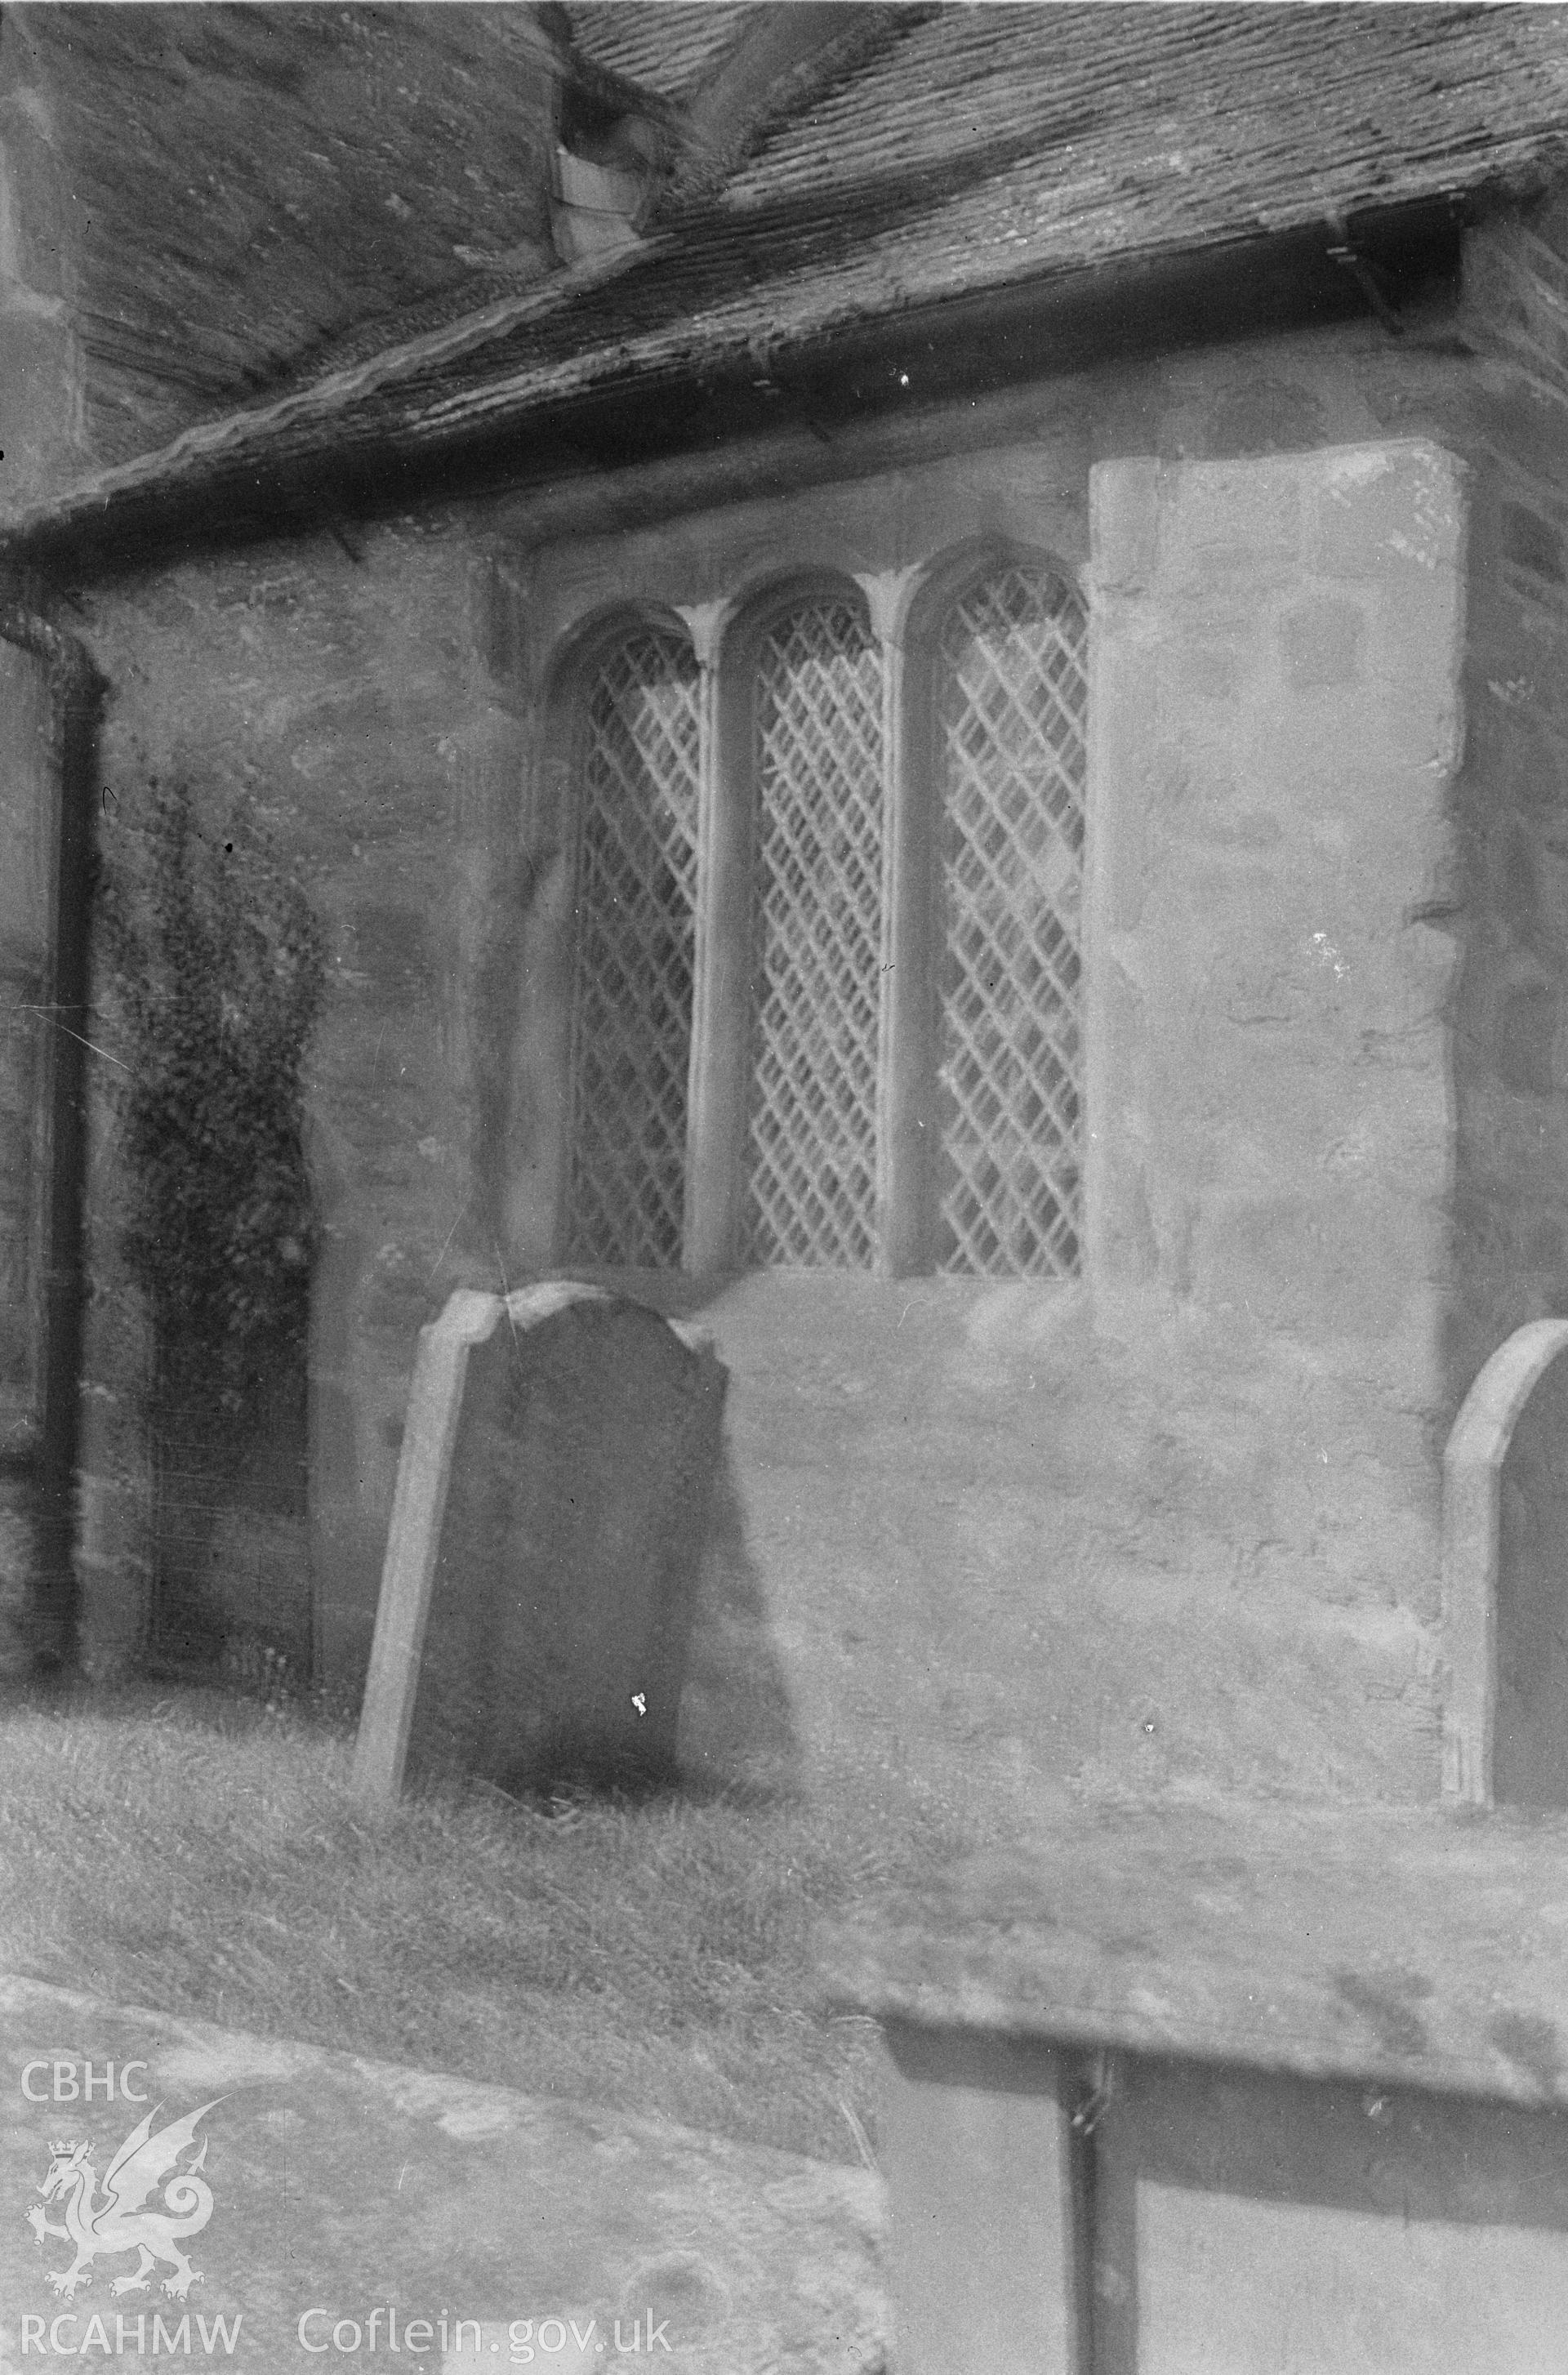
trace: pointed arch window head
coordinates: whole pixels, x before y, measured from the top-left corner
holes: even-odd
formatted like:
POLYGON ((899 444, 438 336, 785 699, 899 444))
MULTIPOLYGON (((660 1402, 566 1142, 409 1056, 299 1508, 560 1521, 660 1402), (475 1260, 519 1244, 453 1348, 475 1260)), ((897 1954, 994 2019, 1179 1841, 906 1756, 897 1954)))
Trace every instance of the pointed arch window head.
POLYGON ((639 624, 597 662, 584 687, 581 715, 568 1260, 591 1265, 659 1268, 678 1265, 681 1250, 694 974, 701 709, 698 665, 688 643, 672 632, 639 624))
POLYGON ((949 608, 939 640, 936 705, 944 823, 940 1084, 942 1158, 937 1267, 949 1270, 1014 1276, 1070 1275, 1079 1269, 1081 1220, 1080 896, 1087 725, 1087 615, 1078 591, 1045 569, 1014 563, 971 585, 949 608))
POLYGON ((758 816, 754 881, 756 949, 746 1257, 758 1265, 869 1268, 876 1252, 878 1056, 883 857, 883 782, 880 655, 859 614, 844 601, 828 599, 798 605, 770 625, 758 647, 753 718, 758 816))

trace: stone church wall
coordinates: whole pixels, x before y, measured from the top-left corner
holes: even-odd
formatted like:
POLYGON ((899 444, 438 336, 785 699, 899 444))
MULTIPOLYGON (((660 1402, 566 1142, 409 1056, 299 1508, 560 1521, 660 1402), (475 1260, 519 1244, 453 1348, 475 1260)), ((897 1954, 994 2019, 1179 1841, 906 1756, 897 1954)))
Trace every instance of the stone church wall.
POLYGON ((1467 324, 1486 388, 1470 459, 1469 630, 1465 677, 1466 763, 1456 788, 1458 873, 1438 927, 1457 934, 1465 951, 1455 1008, 1456 1294, 1450 1362, 1454 1408, 1488 1356, 1519 1325, 1568 1309, 1568 225, 1561 207, 1527 225, 1502 225, 1473 234, 1467 324))
MULTIPOLYGON (((610 601, 713 605, 741 582, 808 561, 879 578, 976 538, 1014 537, 1084 573, 1097 611, 1092 798, 1114 835, 1090 862, 1091 1131, 1097 1131, 1089 1280, 1070 1287, 763 1271, 724 1285, 644 1277, 649 1298, 705 1319, 731 1372, 727 1456, 686 1748, 717 1775, 849 1764, 869 1790, 929 1791, 1003 1825, 1075 1780, 1296 1786, 1415 1798, 1436 1789, 1436 1459, 1458 1378, 1507 1303, 1472 1295, 1452 1272, 1453 1175, 1480 1176, 1462 1128, 1470 1046, 1448 1027, 1470 994, 1465 902, 1475 834, 1449 797, 1465 730, 1471 814, 1515 758, 1459 704, 1464 605, 1480 600, 1500 684, 1532 673, 1462 544, 1471 484, 1492 535, 1487 446, 1503 414, 1493 363, 1456 358, 1451 313, 1392 339, 1377 324, 1122 364, 934 419, 727 455, 719 509, 695 464, 583 501, 499 501, 128 577, 85 598, 88 641, 111 681, 107 777, 128 809, 146 774, 183 763, 202 786, 242 787, 307 863, 331 941, 330 995, 312 1068, 312 1158, 326 1223, 313 1355, 313 1543, 326 1663, 350 1685, 365 1655, 415 1332, 455 1284, 516 1285, 546 1265, 532 1098, 559 1028, 537 938, 560 851, 535 833, 549 661, 573 626, 610 601)), ((115 1373, 104 1297, 87 1407, 101 1436, 127 1381, 115 1373)), ((1519 1170, 1519 1241, 1551 1218, 1519 1170)))
MULTIPOLYGON (((396 1436, 415 1331, 454 1279, 452 1255, 485 1242, 471 1194, 479 1093, 472 1008, 482 963, 483 906, 494 898, 485 853, 499 841, 523 763, 513 722, 489 695, 467 631, 472 549, 466 538, 402 526, 382 531, 350 554, 326 537, 178 573, 105 606, 99 640, 115 691, 105 723, 103 854, 136 827, 149 778, 183 774, 215 817, 237 795, 301 865, 328 936, 327 998, 310 1084, 311 1159, 324 1230, 315 1334, 319 1522, 328 1575, 373 1591, 395 1470, 396 1436)), ((93 1264, 102 1287, 88 1323, 100 1344, 128 1326, 136 1297, 114 1270, 114 1072, 100 1067, 93 1264)), ((140 1395, 141 1372, 89 1353, 88 1429, 107 1441, 124 1400, 140 1395)), ((105 1495, 89 1490, 89 1557, 99 1573, 133 1521, 138 1489, 133 1476, 105 1495)))

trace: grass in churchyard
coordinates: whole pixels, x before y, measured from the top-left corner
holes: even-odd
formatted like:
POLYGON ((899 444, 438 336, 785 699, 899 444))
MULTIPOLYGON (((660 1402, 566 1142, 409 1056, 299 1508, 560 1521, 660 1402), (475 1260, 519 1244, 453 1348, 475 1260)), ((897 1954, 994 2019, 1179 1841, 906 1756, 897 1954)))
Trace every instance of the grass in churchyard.
POLYGON ((882 2052, 873 2025, 818 2008, 812 1925, 880 1884, 920 1873, 943 1843, 932 1824, 831 1804, 666 1799, 638 1805, 577 1801, 552 1814, 486 1793, 419 1797, 371 1814, 349 1795, 350 1738, 341 1727, 211 1692, 161 1697, 144 1688, 87 1696, 52 1707, 18 1698, 0 1711, 0 1968, 115 2000, 642 2112, 660 2112, 725 2134, 835 2159, 857 2158, 856 2121, 873 2138, 882 2052))

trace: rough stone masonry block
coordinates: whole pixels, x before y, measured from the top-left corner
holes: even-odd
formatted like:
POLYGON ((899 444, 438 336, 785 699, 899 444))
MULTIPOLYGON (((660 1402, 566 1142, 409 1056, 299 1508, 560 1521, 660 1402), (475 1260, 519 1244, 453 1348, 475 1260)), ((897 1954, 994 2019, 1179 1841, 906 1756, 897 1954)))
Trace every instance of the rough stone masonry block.
POLYGON ((1102 463, 1093 472, 1093 610, 1085 923, 1087 967, 1088 1268, 1097 1295, 1163 1293, 1232 1323, 1307 1341, 1401 1340, 1421 1370, 1407 1381, 1413 1405, 1432 1402, 1450 1189, 1444 985, 1422 912, 1452 870, 1448 780, 1457 758, 1464 508, 1461 469, 1435 446, 1391 443, 1220 463, 1102 463))
POLYGON ((588 1286, 551 1283, 502 1299, 461 1292, 423 1338, 412 1393, 356 1766, 357 1784, 371 1794, 396 1790, 406 1739, 411 1769, 424 1775, 463 1772, 515 1790, 569 1783, 635 1787, 674 1779, 679 1703, 721 1428, 726 1374, 700 1330, 682 1330, 642 1306, 588 1286))

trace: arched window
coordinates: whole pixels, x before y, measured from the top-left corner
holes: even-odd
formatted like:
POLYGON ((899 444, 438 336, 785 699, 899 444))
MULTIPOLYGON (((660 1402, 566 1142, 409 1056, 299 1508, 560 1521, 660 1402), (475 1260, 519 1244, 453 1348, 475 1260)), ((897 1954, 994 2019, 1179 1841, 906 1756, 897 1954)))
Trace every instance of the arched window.
POLYGON ((755 991, 744 1258, 757 1265, 869 1268, 876 1249, 878 1070, 883 846, 881 667, 879 653, 856 607, 831 597, 801 603, 771 620, 756 646, 753 725, 758 825, 754 880, 755 991))
POLYGON ((636 1267, 674 1267, 681 1254, 694 964, 700 711, 698 667, 688 644, 675 633, 643 623, 599 659, 586 681, 581 713, 568 1258, 578 1263, 636 1267))
POLYGON ((578 834, 565 1209, 557 1205, 556 1256, 572 1265, 633 1268, 801 1267, 1048 1280, 1077 1276, 1083 1232, 1080 887, 1087 749, 1087 610, 1071 577, 1043 557, 973 553, 923 574, 886 656, 853 582, 782 580, 716 628, 704 693, 694 652, 679 629, 642 620, 596 644, 572 679, 578 834), (710 839, 698 866, 699 807, 710 839))
POLYGON ((1069 1275, 1079 1269, 1081 1209, 1080 1156, 1079 908, 1086 753, 1087 613, 1076 590, 1043 567, 1014 563, 969 585, 947 612, 937 653, 937 759, 943 801, 940 1099, 942 1120, 936 1265, 943 1270, 1013 1276, 1069 1275))

